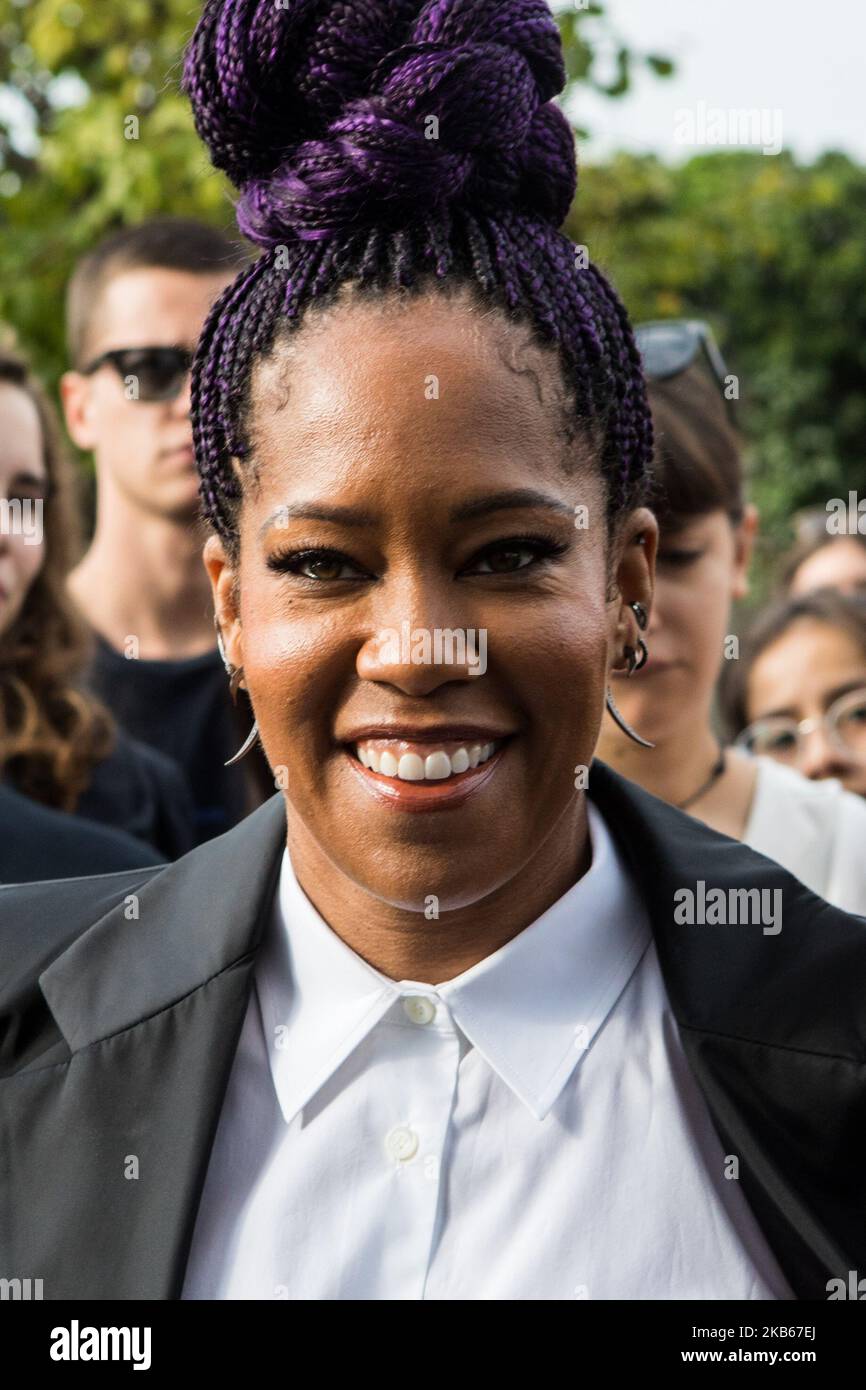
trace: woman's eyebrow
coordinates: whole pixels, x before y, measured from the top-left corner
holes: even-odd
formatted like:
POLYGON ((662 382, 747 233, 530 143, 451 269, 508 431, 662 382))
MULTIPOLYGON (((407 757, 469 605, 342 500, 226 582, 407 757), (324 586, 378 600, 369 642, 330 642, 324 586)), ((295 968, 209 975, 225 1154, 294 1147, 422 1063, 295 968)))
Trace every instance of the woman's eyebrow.
POLYGON ((554 497, 533 489, 517 489, 484 496, 454 508, 450 514, 450 521, 455 522, 474 519, 502 510, 513 510, 531 508, 542 508, 573 517, 574 507, 554 497))
MULTIPOLYGON (((861 678, 853 678, 826 691, 819 697, 825 711, 839 698, 862 688, 866 688, 866 674, 861 678)), ((800 723, 801 713, 793 706, 786 706, 782 708, 773 708, 756 717, 752 722, 772 718, 790 718, 800 723)))
MULTIPOLYGON (((483 496, 461 505, 451 511, 449 521, 456 522, 475 519, 502 510, 512 510, 541 507, 573 518, 574 508, 561 500, 533 489, 516 489, 483 496)), ((286 519, 317 520, 342 525, 368 528, 377 524, 376 516, 360 508, 314 503, 281 504, 263 523, 258 533, 261 537, 271 525, 278 523, 284 524, 286 519)))
POLYGON ((827 707, 843 696, 866 687, 866 674, 858 678, 854 677, 832 688, 824 694, 823 699, 827 707))
POLYGON ((286 519, 315 520, 356 527, 370 527, 376 525, 376 516, 359 508, 330 505, 319 503, 282 504, 265 520, 259 530, 260 538, 272 524, 284 524, 286 519))

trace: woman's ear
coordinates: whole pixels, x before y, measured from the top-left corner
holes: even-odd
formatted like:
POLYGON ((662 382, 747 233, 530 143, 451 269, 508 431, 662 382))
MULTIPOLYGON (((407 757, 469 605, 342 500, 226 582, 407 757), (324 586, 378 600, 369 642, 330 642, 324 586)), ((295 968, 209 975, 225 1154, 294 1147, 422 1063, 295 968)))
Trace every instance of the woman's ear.
POLYGON ((755 542, 759 528, 759 515, 756 507, 750 503, 745 508, 742 519, 735 529, 734 582, 731 596, 735 599, 742 599, 749 594, 749 571, 755 542))
POLYGON ((211 583, 215 614, 226 657, 234 667, 243 667, 243 641, 238 606, 238 582, 237 570, 228 556, 221 538, 212 534, 206 541, 203 552, 203 561, 211 583))
POLYGON ((653 512, 644 506, 631 512, 623 522, 618 538, 614 575, 615 596, 617 604, 613 637, 612 667, 617 670, 626 663, 622 654, 624 646, 635 646, 641 630, 631 604, 640 603, 649 618, 654 590, 656 556, 659 536, 658 523, 653 512))

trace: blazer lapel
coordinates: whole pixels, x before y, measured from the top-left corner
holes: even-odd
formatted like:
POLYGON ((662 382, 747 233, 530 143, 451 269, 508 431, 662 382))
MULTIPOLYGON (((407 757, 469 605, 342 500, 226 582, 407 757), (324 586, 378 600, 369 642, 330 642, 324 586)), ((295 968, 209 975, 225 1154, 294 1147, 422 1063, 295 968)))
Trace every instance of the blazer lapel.
POLYGON ((780 866, 738 842, 719 835, 595 762, 591 770, 589 791, 616 837, 645 898, 669 998, 687 1057, 699 1083, 727 1155, 736 1158, 742 1189, 791 1287, 800 1298, 827 1298, 827 1280, 866 1270, 866 1088, 863 1083, 866 1054, 866 922, 829 906, 780 866), (781 894, 781 930, 764 932, 764 923, 682 923, 674 920, 679 890, 708 893, 714 886, 729 895, 750 887, 781 894))
POLYGON ((69 1060, 22 1073, 6 1082, 19 1088, 7 1150, 11 1158, 11 1263, 25 1275, 43 1279, 46 1299, 179 1298, 207 1164, 249 996, 256 950, 272 902, 285 838, 285 801, 278 795, 237 828, 162 871, 114 907, 44 971, 39 983, 72 1054, 69 1060))

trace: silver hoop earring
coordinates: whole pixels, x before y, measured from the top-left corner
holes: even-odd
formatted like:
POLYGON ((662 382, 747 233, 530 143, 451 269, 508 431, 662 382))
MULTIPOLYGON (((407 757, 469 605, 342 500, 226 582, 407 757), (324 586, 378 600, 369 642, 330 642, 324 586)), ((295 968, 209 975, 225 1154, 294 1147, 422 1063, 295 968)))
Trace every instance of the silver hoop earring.
POLYGON ((621 730, 630 738, 640 746, 650 749, 654 748, 655 744, 644 739, 629 725, 615 705, 610 688, 606 695, 606 706, 609 713, 621 730))
POLYGON ((231 675, 233 668, 227 657, 220 629, 216 618, 214 618, 215 623, 216 637, 219 654, 227 674, 231 675))
POLYGON ((258 739, 259 735, 257 721, 254 721, 253 725, 245 741, 242 746, 235 755, 224 763, 225 767, 232 766, 241 760, 252 748, 258 739))
MULTIPOLYGON (((235 668, 227 658, 221 633, 217 619, 215 617, 215 625, 218 650, 226 671, 230 679, 229 684, 230 692, 233 703, 237 704, 237 691, 243 678, 243 667, 235 668)), ((241 760, 252 748, 258 739, 259 735, 257 720, 255 720, 245 741, 235 755, 224 763, 225 767, 232 766, 241 760)))

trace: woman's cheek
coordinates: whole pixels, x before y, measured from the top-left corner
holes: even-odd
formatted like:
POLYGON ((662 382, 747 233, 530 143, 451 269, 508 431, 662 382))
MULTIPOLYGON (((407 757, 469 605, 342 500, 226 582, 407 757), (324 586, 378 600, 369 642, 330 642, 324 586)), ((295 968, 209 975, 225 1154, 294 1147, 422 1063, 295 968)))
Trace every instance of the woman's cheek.
POLYGON ((20 587, 18 597, 18 611, 24 608, 29 593, 44 565, 46 553, 44 539, 35 544, 30 544, 22 537, 16 537, 14 554, 20 587))

